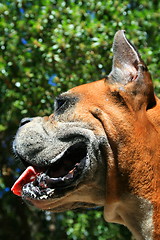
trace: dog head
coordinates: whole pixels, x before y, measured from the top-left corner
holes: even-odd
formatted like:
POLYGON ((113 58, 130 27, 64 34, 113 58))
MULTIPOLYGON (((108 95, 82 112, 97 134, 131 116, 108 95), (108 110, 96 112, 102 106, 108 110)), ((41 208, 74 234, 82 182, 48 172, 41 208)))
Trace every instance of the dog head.
POLYGON ((147 192, 148 184, 151 184, 146 173, 141 177, 140 172, 146 169, 139 163, 142 159, 142 152, 145 152, 145 159, 150 159, 151 155, 151 149, 155 143, 149 144, 149 140, 155 131, 154 126, 155 119, 154 109, 157 105, 153 90, 152 80, 146 66, 135 49, 126 38, 123 31, 118 31, 115 36, 113 46, 113 51, 114 55, 112 71, 106 78, 98 81, 76 87, 58 96, 55 101, 54 113, 48 117, 36 117, 32 119, 23 119, 14 141, 13 146, 14 151, 27 168, 14 185, 12 189, 15 194, 22 196, 23 199, 27 200, 40 209, 49 210, 56 212, 83 207, 105 206, 107 202, 116 201, 129 192, 148 198, 147 192), (142 183, 145 178, 146 187, 142 183), (137 160, 139 165, 135 166, 137 160))

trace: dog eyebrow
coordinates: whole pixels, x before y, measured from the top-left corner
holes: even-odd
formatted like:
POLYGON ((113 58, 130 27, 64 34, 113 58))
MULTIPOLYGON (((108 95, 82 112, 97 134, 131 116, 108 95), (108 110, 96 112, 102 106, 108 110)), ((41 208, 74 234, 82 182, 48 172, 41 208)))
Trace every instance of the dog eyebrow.
POLYGON ((67 92, 65 92, 60 94, 55 97, 54 96, 54 101, 61 99, 63 99, 66 100, 64 99, 68 100, 76 97, 71 94, 67 92))

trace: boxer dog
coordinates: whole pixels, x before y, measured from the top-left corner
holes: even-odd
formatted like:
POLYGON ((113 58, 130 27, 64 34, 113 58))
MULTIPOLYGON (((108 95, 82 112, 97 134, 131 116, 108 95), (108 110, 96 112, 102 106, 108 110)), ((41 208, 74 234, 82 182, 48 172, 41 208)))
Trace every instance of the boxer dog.
POLYGON ((153 86, 150 74, 136 49, 126 38, 123 30, 119 30, 115 36, 113 46, 113 65, 110 74, 104 79, 76 87, 58 96, 55 101, 54 113, 47 117, 26 118, 22 120, 13 144, 14 151, 27 168, 13 186, 12 191, 40 209, 59 212, 71 209, 99 206, 104 206, 104 217, 106 221, 123 224, 127 226, 137 240, 156 240, 160 239, 160 125, 160 104, 158 99, 154 94, 153 86))

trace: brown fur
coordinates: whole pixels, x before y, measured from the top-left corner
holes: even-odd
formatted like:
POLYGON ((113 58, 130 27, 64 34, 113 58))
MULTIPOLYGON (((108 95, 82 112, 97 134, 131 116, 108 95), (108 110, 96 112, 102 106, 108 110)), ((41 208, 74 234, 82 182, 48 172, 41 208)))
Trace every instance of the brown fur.
MULTIPOLYGON (((160 154, 160 101, 154 94, 151 77, 146 66, 137 52, 131 44, 126 39, 123 31, 118 31, 115 36, 113 48, 114 55, 112 71, 107 78, 94 82, 76 87, 62 95, 68 97, 77 99, 75 104, 61 114, 53 114, 49 117, 40 118, 36 118, 21 128, 17 134, 15 141, 15 148, 19 155, 24 155, 32 165, 36 164, 47 165, 51 158, 55 159, 55 157, 73 144, 69 138, 66 143, 63 138, 67 138, 71 134, 80 138, 84 134, 85 139, 96 144, 101 138, 100 162, 92 156, 91 167, 89 166, 84 175, 73 190, 68 192, 62 196, 40 201, 36 197, 29 199, 36 207, 47 210, 62 211, 79 207, 82 205, 91 206, 97 205, 104 206, 104 216, 107 221, 120 223, 127 226, 138 240, 160 240, 160 234, 160 154), (46 151, 38 152, 40 147, 46 148, 46 151), (33 148, 39 153, 33 156, 33 148), (48 150, 49 146, 52 151, 48 150), (41 160, 45 159, 45 163, 41 160)), ((88 145, 90 150, 92 145, 88 145)), ((24 193, 23 197, 27 198, 24 193)))

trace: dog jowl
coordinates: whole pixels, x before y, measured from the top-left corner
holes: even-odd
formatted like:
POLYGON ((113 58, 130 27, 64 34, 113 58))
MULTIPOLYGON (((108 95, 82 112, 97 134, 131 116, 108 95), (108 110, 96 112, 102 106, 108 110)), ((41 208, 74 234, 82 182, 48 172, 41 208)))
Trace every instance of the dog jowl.
POLYGON ((160 168, 159 160, 160 156, 159 146, 160 142, 160 106, 158 98, 154 94, 153 85, 149 71, 137 51, 125 37, 124 31, 120 30, 115 35, 113 46, 113 65, 110 74, 104 79, 76 87, 62 94, 56 99, 54 113, 48 117, 24 118, 14 140, 13 147, 14 151, 27 168, 13 186, 12 191, 38 208, 56 212, 83 207, 104 206, 104 220, 126 225, 137 239, 155 240, 160 239, 160 182, 159 178, 160 168))

